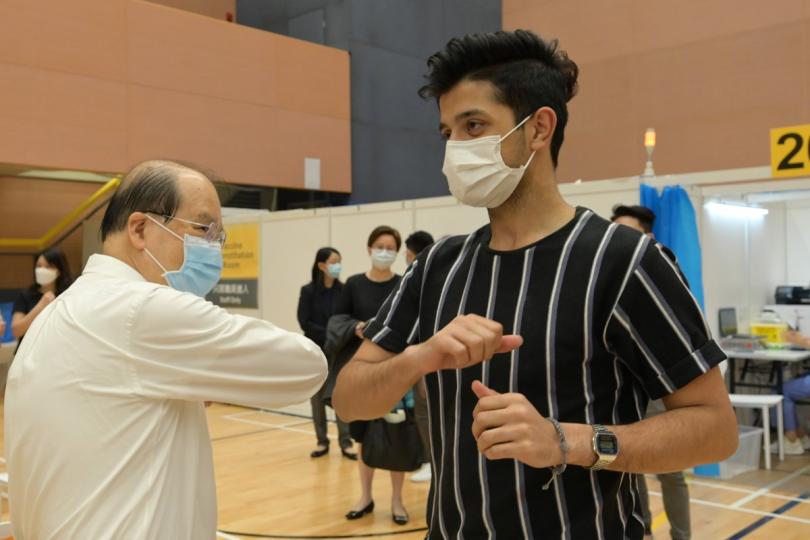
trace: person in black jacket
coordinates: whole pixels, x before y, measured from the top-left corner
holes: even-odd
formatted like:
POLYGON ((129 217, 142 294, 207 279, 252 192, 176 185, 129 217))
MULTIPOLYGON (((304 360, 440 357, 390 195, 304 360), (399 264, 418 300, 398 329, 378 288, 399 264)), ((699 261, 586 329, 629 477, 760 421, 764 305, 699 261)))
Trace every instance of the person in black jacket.
POLYGON ((18 348, 30 326, 39 315, 54 299, 65 291, 72 283, 72 277, 67 259, 63 251, 57 247, 52 247, 39 254, 35 260, 33 276, 35 279, 33 284, 28 288, 21 291, 14 303, 11 325, 13 335, 18 341, 18 348))
MULTIPOLYGON (((305 335, 323 349, 326 339, 326 329, 328 320, 333 314, 343 286, 339 279, 341 268, 341 254, 333 247, 322 247, 316 254, 311 273, 311 282, 301 288, 297 314, 299 323, 305 335)), ((313 458, 320 458, 329 452, 329 443, 324 395, 326 385, 311 398, 313 421, 317 438, 317 448, 309 454, 313 458)), ((358 457, 352 450, 353 444, 347 423, 337 419, 340 446, 343 456, 355 461, 358 457)))

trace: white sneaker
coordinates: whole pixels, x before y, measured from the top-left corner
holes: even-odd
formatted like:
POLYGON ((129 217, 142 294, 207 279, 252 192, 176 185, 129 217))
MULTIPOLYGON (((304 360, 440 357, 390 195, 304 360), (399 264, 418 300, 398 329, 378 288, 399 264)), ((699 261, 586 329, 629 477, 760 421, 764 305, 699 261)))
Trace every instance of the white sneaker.
POLYGON ((806 435, 805 435, 800 439, 802 445, 805 450, 810 450, 810 436, 806 435))
POLYGON ((411 475, 410 480, 411 482, 418 483, 430 482, 432 478, 432 469, 430 463, 422 464, 422 467, 413 474, 411 475))
MULTIPOLYGON (((801 440, 791 441, 785 438, 784 443, 784 451, 785 455, 803 455, 805 450, 801 440)), ((771 453, 778 454, 778 442, 771 444, 771 453)))

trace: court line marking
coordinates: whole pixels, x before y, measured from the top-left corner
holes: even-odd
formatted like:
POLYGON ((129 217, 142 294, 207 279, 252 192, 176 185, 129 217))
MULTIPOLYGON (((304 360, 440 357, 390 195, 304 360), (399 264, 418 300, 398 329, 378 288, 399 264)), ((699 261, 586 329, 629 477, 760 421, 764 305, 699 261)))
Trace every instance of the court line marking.
MULTIPOLYGON (((223 416, 222 418, 234 421, 253 425, 257 425, 284 431, 306 434, 307 435, 314 435, 314 432, 305 430, 297 429, 291 426, 300 425, 307 422, 301 422, 289 424, 275 425, 263 422, 236 417, 223 416)), ((328 435, 329 440, 336 440, 336 437, 332 435, 328 435)))
POLYGON ((735 508, 739 508, 760 497, 769 493, 773 489, 785 484, 802 475, 806 472, 810 470, 810 465, 807 465, 779 480, 771 483, 745 497, 742 498, 732 504, 735 508))
MULTIPOLYGON (((748 494, 752 494, 757 493, 758 490, 744 488, 736 486, 729 486, 717 483, 695 480, 687 477, 687 482, 689 485, 693 485, 712 488, 726 491, 743 493, 748 494)), ((766 496, 772 498, 796 502, 806 504, 810 504, 810 500, 802 499, 792 496, 774 493, 768 493, 759 496, 766 496)))
POLYGON ((235 536, 225 533, 218 531, 217 532, 217 536, 226 540, 243 540, 239 537, 235 536))
MULTIPOLYGON (((722 509, 755 515, 772 517, 774 519, 780 519, 810 525, 810 519, 781 515, 770 512, 761 511, 747 508, 734 507, 734 506, 690 497, 690 502, 699 505, 722 509)), ((649 491, 650 494, 655 496, 662 497, 661 492, 649 491)))
POLYGON ((664 525, 669 523, 668 518, 665 512, 662 512, 652 520, 651 528, 652 532, 654 532, 664 525))

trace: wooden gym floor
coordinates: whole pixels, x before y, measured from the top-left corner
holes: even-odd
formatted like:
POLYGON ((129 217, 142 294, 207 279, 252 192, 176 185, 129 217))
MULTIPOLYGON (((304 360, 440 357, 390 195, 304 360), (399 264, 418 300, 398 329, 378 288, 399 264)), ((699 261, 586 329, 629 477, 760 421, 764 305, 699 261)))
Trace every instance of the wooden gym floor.
MULTIPOLYGON (((404 500, 412 520, 406 527, 392 524, 390 506, 390 481, 387 473, 378 470, 374 486, 375 513, 355 522, 347 522, 343 516, 359 495, 356 464, 341 457, 335 440, 328 457, 312 460, 308 455, 316 444, 310 419, 274 412, 265 412, 214 403, 208 410, 209 426, 214 453, 219 509, 220 539, 252 538, 257 534, 277 537, 310 535, 325 538, 332 536, 395 532, 423 527, 428 486, 405 481, 404 500)), ((810 538, 810 452, 801 457, 786 457, 784 463, 775 458, 772 472, 761 469, 740 475, 728 481, 689 477, 693 536, 694 540, 737 539, 797 540, 810 538)), ((654 477, 648 477, 655 538, 669 539, 669 528, 663 509, 658 483, 654 477)), ((425 532, 410 532, 387 537, 404 540, 423 539, 425 532)), ((3 501, 3 518, 8 519, 8 504, 3 501)), ((335 437, 335 426, 330 423, 330 435, 335 437)))

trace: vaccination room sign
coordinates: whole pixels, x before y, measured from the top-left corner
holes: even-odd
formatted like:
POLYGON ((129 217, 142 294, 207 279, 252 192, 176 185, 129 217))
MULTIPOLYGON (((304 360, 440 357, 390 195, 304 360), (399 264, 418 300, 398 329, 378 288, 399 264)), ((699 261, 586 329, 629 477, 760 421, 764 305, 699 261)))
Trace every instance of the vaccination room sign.
POLYGON ((232 224, 226 227, 227 239, 223 249, 223 269, 220 281, 208 296, 209 300, 222 307, 253 309, 258 309, 258 279, 260 266, 259 223, 232 224))

